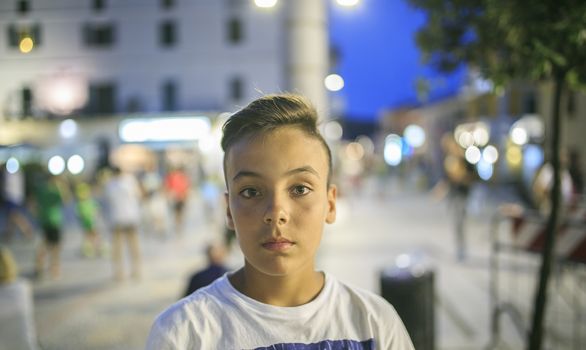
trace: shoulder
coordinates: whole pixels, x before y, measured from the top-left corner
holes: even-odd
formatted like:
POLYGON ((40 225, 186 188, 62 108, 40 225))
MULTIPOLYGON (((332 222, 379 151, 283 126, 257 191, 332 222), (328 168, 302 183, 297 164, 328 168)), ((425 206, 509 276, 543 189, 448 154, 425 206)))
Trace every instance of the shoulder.
POLYGON ((382 297, 370 291, 335 280, 334 282, 335 286, 334 291, 338 299, 339 305, 347 305, 348 311, 354 320, 360 320, 361 323, 371 329, 377 340, 383 349, 413 349, 413 345, 402 321, 395 309, 389 302, 382 297))
POLYGON ((339 297, 343 299, 351 305, 355 307, 363 309, 366 311, 371 311, 377 314, 385 314, 396 315, 396 312, 390 303, 380 296, 372 292, 362 288, 351 285, 333 278, 332 277, 335 287, 335 291, 339 297))
POLYGON ((159 314, 152 326, 148 340, 148 349, 198 348, 202 343, 202 339, 205 339, 216 336, 215 332, 221 332, 221 319, 225 304, 224 299, 221 294, 222 287, 218 280, 216 283, 201 289, 178 301, 159 314))

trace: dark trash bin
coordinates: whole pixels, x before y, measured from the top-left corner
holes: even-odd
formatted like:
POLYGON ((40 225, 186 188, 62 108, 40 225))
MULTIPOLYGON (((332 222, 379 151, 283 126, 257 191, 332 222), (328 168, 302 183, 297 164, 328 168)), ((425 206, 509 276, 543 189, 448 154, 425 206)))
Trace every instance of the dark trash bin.
POLYGON ((382 271, 380 277, 381 289, 381 293, 384 298, 393 305, 403 322, 412 340, 416 350, 431 350, 435 349, 434 307, 434 271, 422 265, 409 265, 400 267, 396 266, 382 271))

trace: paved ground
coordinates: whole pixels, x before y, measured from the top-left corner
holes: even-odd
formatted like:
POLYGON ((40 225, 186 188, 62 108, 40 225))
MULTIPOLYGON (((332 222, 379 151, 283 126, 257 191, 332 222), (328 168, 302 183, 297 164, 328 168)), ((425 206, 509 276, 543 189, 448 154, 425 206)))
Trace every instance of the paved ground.
MULTIPOLYGON (((318 265, 344 281, 380 293, 380 270, 392 267, 400 255, 408 253, 431 268, 435 274, 436 349, 481 349, 490 343, 489 328, 489 218, 497 202, 507 196, 507 192, 483 189, 474 192, 470 207, 471 215, 468 226, 469 258, 462 263, 455 259, 450 215, 445 202, 432 199, 429 194, 404 189, 401 184, 394 184, 385 191, 368 187, 362 194, 350 194, 340 199, 337 223, 328 226, 318 258, 318 265)), ((45 280, 34 283, 35 314, 39 339, 43 349, 142 349, 152 321, 166 306, 179 298, 189 274, 204 265, 202 249, 206 241, 222 233, 217 222, 207 222, 200 202, 194 199, 189 206, 188 227, 182 236, 163 239, 144 234, 142 240, 144 259, 144 275, 141 281, 112 282, 110 261, 104 258, 84 259, 79 254, 80 234, 74 227, 67 232, 63 254, 63 273, 59 281, 45 280)), ((15 240, 8 245, 16 254, 25 276, 31 275, 34 247, 30 242, 15 240)), ((534 270, 526 268, 513 274, 524 287, 514 291, 513 295, 529 304, 532 300, 534 270)), ((505 320, 501 348, 522 348, 523 339, 514 329, 509 321, 505 320)), ((230 258, 230 264, 236 268, 241 262, 241 256, 235 248, 230 258)))

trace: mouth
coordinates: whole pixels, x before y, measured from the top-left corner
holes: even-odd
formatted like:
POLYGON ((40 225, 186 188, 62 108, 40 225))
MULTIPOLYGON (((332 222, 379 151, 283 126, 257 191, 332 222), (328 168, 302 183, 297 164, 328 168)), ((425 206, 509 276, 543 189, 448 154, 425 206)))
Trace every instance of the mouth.
POLYGON ((281 238, 277 238, 279 239, 271 239, 261 244, 266 250, 281 252, 288 250, 296 244, 294 242, 287 239, 281 238))

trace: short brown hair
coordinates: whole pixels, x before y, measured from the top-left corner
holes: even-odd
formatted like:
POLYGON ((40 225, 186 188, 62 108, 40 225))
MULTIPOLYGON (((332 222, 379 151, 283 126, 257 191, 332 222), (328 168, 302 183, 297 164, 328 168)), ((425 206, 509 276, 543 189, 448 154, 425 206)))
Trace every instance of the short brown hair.
MULTIPOLYGON (((322 144, 328 159, 328 185, 330 181, 332 169, 332 161, 331 150, 323 137, 319 131, 317 126, 318 116, 316 110, 306 98, 296 94, 285 93, 279 94, 267 95, 255 100, 239 111, 230 116, 223 126, 223 136, 221 141, 221 145, 226 155, 233 144, 242 139, 247 137, 251 137, 273 131, 282 127, 290 126, 297 127, 311 137, 315 138, 322 144)), ((225 161, 226 157, 224 157, 224 169, 225 167, 225 161)))

